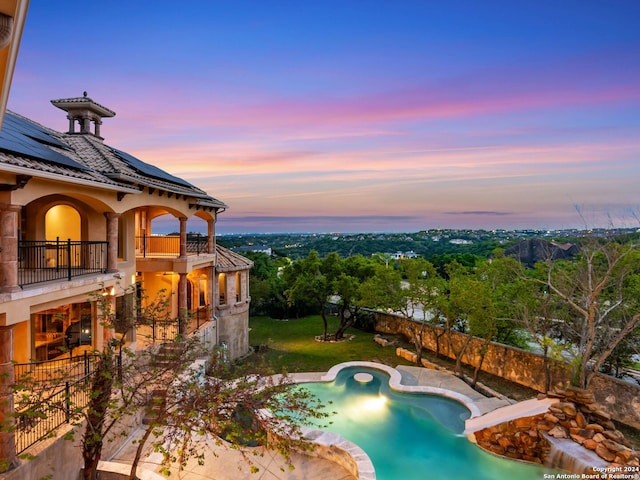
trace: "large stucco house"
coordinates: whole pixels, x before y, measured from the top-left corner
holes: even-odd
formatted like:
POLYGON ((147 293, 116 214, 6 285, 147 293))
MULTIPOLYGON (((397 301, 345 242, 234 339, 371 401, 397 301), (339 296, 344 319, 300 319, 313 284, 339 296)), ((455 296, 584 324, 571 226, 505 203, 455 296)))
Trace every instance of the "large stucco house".
MULTIPOLYGON (((226 205, 190 183, 104 143, 102 121, 116 114, 85 95, 77 97, 52 100, 53 107, 61 109, 61 124, 68 123, 68 132, 58 132, 10 111, 6 112, 0 136, 0 343, 1 359, 9 380, 13 361, 20 363, 50 361, 91 349, 100 349, 110 333, 102 329, 95 294, 109 296, 116 311, 131 306, 130 298, 145 303, 145 296, 152 300, 160 290, 169 294, 171 322, 141 327, 126 338, 132 348, 144 348, 151 342, 161 342, 177 333, 197 334, 209 344, 223 346, 227 358, 233 359, 248 353, 249 271, 252 261, 215 244, 215 226, 218 215, 226 209, 226 205), (159 218, 171 218, 175 223, 176 235, 158 235, 154 229, 159 218), (196 223, 206 233, 196 235, 188 233, 187 221, 196 223)), ((187 157, 175 161, 188 162, 187 157)))

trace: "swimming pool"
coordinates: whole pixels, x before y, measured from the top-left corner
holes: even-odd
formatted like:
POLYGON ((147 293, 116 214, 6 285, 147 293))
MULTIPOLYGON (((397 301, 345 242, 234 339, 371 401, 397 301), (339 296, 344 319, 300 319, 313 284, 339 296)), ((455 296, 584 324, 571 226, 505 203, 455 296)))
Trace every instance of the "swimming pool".
POLYGON ((327 410, 338 412, 331 418, 332 424, 323 428, 338 434, 362 448, 369 456, 375 468, 377 480, 471 479, 490 480, 508 479, 529 480, 540 480, 546 471, 537 466, 500 458, 484 451, 472 443, 463 435, 465 421, 470 415, 470 411, 457 401, 437 395, 396 392, 389 387, 389 375, 377 369, 358 367, 346 367, 339 371, 334 381, 317 383, 305 383, 304 387, 308 389, 327 405, 327 410), (359 372, 369 373, 373 378, 368 382, 360 382, 354 379, 354 375, 359 372))

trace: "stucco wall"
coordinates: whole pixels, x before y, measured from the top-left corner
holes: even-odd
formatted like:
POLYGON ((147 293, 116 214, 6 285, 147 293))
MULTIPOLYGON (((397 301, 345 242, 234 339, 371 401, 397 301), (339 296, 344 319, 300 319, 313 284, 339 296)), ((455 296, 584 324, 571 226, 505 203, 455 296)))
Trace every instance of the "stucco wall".
POLYGON ((224 342, 228 348, 227 352, 229 359, 235 359, 248 353, 249 349, 248 327, 249 319, 249 300, 235 304, 219 307, 218 312, 218 317, 219 335, 218 340, 220 343, 224 342))
MULTIPOLYGON (((541 392, 545 392, 544 356, 510 346, 491 342, 482 365, 482 371, 498 376, 541 392)), ((598 374, 591 381, 590 389, 595 395, 597 401, 615 420, 640 429, 640 385, 635 385, 606 375, 598 374)), ((381 333, 401 334, 412 342, 411 326, 414 321, 400 316, 374 311, 376 330, 381 333)), ((569 384, 570 369, 564 364, 550 360, 550 369, 551 387, 563 387, 569 384)), ((455 353, 466 339, 467 335, 452 331, 452 350, 445 335, 440 336, 440 354, 455 360, 455 353)), ((436 336, 444 333, 442 328, 429 325, 423 335, 423 348, 436 352, 436 336)), ((462 359, 465 364, 475 367, 480 359, 475 353, 479 350, 473 346, 473 341, 477 346, 481 341, 474 339, 462 359)))

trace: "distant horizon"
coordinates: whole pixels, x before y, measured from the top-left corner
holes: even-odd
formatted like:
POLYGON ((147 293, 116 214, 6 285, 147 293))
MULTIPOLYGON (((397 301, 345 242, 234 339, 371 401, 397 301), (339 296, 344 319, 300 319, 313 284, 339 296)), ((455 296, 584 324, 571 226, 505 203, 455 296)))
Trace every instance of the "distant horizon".
MULTIPOLYGON (((284 219, 272 217, 256 218, 249 222, 246 218, 241 218, 234 222, 228 222, 223 213, 218 218, 216 225, 216 235, 253 235, 338 234, 392 234, 413 233, 430 230, 512 231, 524 231, 528 230, 541 231, 577 231, 623 229, 631 230, 640 229, 640 222, 636 220, 622 224, 622 222, 596 225, 592 224, 579 224, 556 226, 535 226, 529 225, 507 226, 490 226, 486 225, 462 226, 449 226, 407 225, 403 227, 390 228, 387 222, 385 228, 367 228, 366 223, 355 221, 351 221, 350 227, 340 228, 335 222, 328 226, 323 226, 323 222, 318 220, 335 220, 335 217, 302 217, 293 222, 288 222, 284 219), (280 229, 272 225, 276 223, 280 224, 280 229), (271 225, 272 229, 265 228, 266 225, 271 225), (304 229, 303 224, 309 228, 304 229), (360 228, 354 227, 360 224, 360 228)), ((154 233, 164 234, 176 232, 179 228, 177 219, 165 215, 164 217, 154 220, 153 227, 154 233)), ((206 223, 198 219, 190 219, 187 224, 187 232, 205 234, 207 230, 206 223)), ((356 220, 351 217, 340 217, 344 220, 356 220)))

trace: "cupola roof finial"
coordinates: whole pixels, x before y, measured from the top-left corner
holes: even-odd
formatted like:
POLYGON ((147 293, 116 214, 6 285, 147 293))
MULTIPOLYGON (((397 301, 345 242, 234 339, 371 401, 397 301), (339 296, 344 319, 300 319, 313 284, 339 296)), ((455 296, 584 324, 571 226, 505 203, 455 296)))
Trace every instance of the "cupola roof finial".
POLYGON ((82 97, 68 98, 63 99, 51 100, 52 104, 68 113, 67 117, 69 121, 69 134, 92 134, 89 123, 93 122, 96 130, 92 133, 99 139, 103 139, 100 135, 100 126, 103 118, 116 116, 115 112, 94 101, 88 97, 87 91, 84 91, 82 97), (80 126, 80 131, 76 133, 75 129, 76 121, 80 126))

